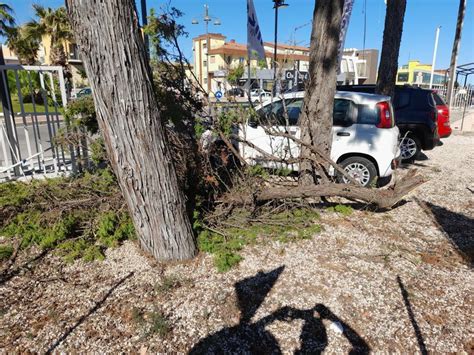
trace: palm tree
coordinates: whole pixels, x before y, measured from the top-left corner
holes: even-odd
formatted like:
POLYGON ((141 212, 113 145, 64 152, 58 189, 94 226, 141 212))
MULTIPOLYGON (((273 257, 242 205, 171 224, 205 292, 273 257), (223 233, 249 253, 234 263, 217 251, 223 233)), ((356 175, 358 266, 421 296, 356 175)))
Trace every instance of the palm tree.
POLYGON ((50 59, 52 64, 55 65, 67 66, 67 59, 64 47, 64 41, 72 41, 72 33, 66 11, 65 7, 60 7, 56 9, 46 8, 35 3, 33 6, 37 20, 30 21, 25 26, 28 36, 41 40, 45 35, 50 37, 51 44, 50 59))
POLYGON ((40 45, 40 42, 37 38, 28 36, 24 25, 20 27, 13 27, 7 30, 7 45, 17 56, 21 64, 26 65, 34 65, 37 61, 37 56, 40 45))
POLYGON ((15 21, 13 15, 13 9, 8 5, 4 3, 0 3, 0 36, 6 36, 9 28, 13 27, 15 23, 15 21))
MULTIPOLYGON (((0 3, 0 36, 6 36, 9 29, 14 26, 15 23, 13 15, 13 9, 8 5, 4 3, 0 3)), ((3 51, 2 45, 0 45, 0 65, 1 65, 5 64, 4 60, 3 51)))

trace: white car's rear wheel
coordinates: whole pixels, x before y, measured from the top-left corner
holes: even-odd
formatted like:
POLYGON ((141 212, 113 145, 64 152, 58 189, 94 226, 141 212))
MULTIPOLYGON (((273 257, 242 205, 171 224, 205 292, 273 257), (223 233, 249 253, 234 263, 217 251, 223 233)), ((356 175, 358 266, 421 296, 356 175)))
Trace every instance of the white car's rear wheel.
MULTIPOLYGON (((375 165, 369 160, 365 158, 361 157, 350 157, 339 163, 346 173, 363 186, 369 186, 374 181, 377 176, 377 171, 375 165)), ((338 175, 338 181, 348 184, 351 181, 341 174, 338 175)))

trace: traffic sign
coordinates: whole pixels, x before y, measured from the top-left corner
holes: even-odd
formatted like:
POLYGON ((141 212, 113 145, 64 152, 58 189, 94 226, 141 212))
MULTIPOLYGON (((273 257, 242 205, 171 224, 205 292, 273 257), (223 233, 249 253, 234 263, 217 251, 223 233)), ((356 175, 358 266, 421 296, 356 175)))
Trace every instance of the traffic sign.
POLYGON ((216 91, 215 94, 216 99, 218 99, 218 100, 222 98, 223 95, 221 91, 216 91))

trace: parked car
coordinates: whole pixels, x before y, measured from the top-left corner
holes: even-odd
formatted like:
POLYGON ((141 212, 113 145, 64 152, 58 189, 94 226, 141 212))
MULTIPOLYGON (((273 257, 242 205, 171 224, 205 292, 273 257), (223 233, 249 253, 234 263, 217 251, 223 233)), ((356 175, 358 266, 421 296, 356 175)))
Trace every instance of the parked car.
POLYGON ((244 89, 243 89, 239 87, 235 87, 237 88, 232 88, 226 91, 226 97, 245 97, 245 93, 244 89))
MULTIPOLYGON (((398 145, 399 137, 399 129, 395 126, 392 106, 389 97, 363 93, 337 92, 335 96, 333 118, 333 140, 331 152, 331 158, 343 167, 348 174, 365 186, 372 184, 377 177, 382 178, 390 177, 397 164, 397 158, 400 153, 398 145)), ((299 157, 299 146, 290 139, 267 134, 267 127, 282 132, 288 132, 299 139, 300 133, 298 122, 303 102, 304 92, 300 92, 283 94, 283 99, 277 98, 272 102, 267 102, 255 107, 260 120, 249 119, 239 131, 240 137, 266 152, 284 159, 299 157), (288 114, 284 115, 285 107, 288 114)), ((240 143, 239 150, 245 160, 250 164, 258 164, 270 168, 280 168, 282 163, 270 162, 257 150, 240 143)), ((298 171, 298 164, 283 167, 298 171)), ((337 176, 341 182, 348 183, 344 177, 337 176)), ((336 175, 335 171, 331 168, 330 173, 336 175)))
MULTIPOLYGON (((437 125, 438 113, 433 91, 411 86, 396 86, 393 101, 392 99, 395 115, 395 121, 400 131, 401 140, 401 157, 404 162, 411 161, 417 158, 421 150, 430 150, 435 148, 439 144, 438 123, 437 125)), ((338 86, 338 90, 343 91, 375 93, 375 85, 349 85, 347 86, 338 86)))
POLYGON ((75 95, 74 98, 79 98, 85 96, 91 95, 92 93, 92 92, 91 88, 88 87, 80 89, 75 95))
POLYGON ((260 103, 269 99, 272 97, 271 93, 266 91, 262 89, 253 89, 250 93, 250 99, 252 103, 260 102, 260 103))
POLYGON ((445 138, 450 136, 452 132, 450 125, 450 113, 449 108, 446 104, 444 100, 433 90, 433 97, 435 101, 437 110, 438 124, 438 133, 440 138, 445 138))

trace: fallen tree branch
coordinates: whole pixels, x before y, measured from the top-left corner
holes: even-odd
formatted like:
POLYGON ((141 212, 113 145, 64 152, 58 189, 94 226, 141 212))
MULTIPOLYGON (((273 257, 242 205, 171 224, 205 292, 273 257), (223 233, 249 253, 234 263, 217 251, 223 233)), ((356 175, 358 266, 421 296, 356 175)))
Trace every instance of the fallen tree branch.
POLYGON ((361 200, 375 205, 379 208, 384 209, 391 208, 405 196, 426 181, 419 173, 414 169, 408 172, 405 176, 398 181, 390 189, 374 189, 353 185, 332 183, 308 186, 280 187, 271 187, 253 194, 235 194, 229 193, 223 197, 223 201, 237 205, 252 204, 254 201, 259 203, 271 200, 278 200, 300 198, 310 198, 336 196, 347 198, 353 200, 361 200))

